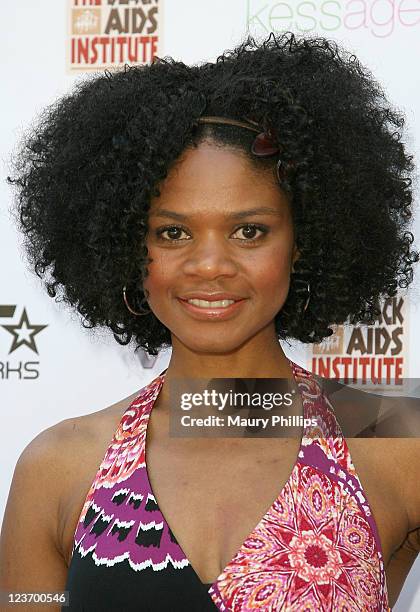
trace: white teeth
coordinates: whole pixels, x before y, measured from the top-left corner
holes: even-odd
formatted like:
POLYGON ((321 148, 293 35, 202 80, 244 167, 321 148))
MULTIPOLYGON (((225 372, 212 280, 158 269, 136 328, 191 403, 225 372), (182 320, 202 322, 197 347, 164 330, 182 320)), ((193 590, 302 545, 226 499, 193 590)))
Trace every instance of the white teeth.
POLYGON ((189 303, 199 307, 206 308, 224 308, 234 303, 234 300, 209 301, 198 299, 189 299, 188 302, 189 303))

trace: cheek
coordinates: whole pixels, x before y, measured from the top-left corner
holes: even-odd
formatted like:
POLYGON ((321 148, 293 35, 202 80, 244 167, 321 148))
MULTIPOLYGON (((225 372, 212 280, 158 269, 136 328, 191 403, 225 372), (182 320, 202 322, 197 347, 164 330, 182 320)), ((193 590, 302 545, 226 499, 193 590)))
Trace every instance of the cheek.
POLYGON ((286 245, 279 245, 257 255, 247 268, 247 275, 249 279, 252 279, 253 285, 267 295, 275 296, 282 295, 288 291, 291 268, 291 249, 286 245))
POLYGON ((169 287, 174 278, 174 257, 170 258, 170 253, 152 247, 148 247, 148 252, 149 256, 153 261, 148 266, 148 275, 143 284, 143 288, 149 292, 151 300, 160 293, 169 287))

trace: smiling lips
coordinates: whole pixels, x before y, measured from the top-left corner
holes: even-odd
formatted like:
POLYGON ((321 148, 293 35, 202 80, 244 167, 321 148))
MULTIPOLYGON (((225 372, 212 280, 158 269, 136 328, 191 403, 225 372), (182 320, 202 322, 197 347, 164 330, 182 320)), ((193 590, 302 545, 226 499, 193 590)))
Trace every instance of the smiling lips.
POLYGON ((177 298, 180 302, 191 314, 202 315, 207 318, 223 318, 235 312, 244 302, 245 298, 229 293, 216 293, 212 294, 198 293, 194 293, 177 298))
POLYGON ((239 301, 243 299, 242 297, 232 293, 222 292, 207 293, 203 292, 196 292, 183 295, 179 299, 183 300, 198 306, 207 307, 228 307, 231 303, 239 301))
POLYGON ((203 308, 225 308, 231 304, 235 303, 235 300, 228 300, 208 301, 194 298, 186 300, 188 303, 203 308))

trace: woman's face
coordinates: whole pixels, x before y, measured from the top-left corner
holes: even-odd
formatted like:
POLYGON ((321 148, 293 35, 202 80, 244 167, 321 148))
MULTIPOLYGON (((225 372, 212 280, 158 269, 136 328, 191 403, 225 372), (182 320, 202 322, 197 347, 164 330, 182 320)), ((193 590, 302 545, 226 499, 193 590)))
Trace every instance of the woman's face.
POLYGON ((294 242, 294 234, 289 202, 268 171, 258 170, 237 150, 217 147, 209 141, 204 141, 197 148, 187 150, 160 187, 160 197, 152 199, 149 217, 149 229, 146 243, 152 262, 148 265, 149 273, 143 284, 149 293, 148 302, 156 317, 171 331, 174 349, 178 342, 194 351, 208 353, 226 353, 236 349, 257 336, 269 337, 274 334, 274 318, 285 302, 289 288, 291 268, 298 255, 294 242), (226 308, 219 301, 210 306, 202 303, 189 304, 186 299, 203 299, 209 301, 228 299, 235 302, 226 308))

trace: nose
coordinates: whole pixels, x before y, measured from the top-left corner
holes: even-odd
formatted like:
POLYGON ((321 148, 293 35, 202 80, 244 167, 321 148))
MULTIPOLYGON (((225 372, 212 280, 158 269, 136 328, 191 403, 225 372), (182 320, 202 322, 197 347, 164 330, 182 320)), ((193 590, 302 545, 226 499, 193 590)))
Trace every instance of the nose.
POLYGON ((238 267, 233 255, 231 246, 224 237, 209 231, 205 236, 201 237, 193 247, 187 250, 186 257, 183 263, 182 268, 183 273, 187 275, 194 275, 209 279, 221 276, 234 276, 237 272, 238 267))

